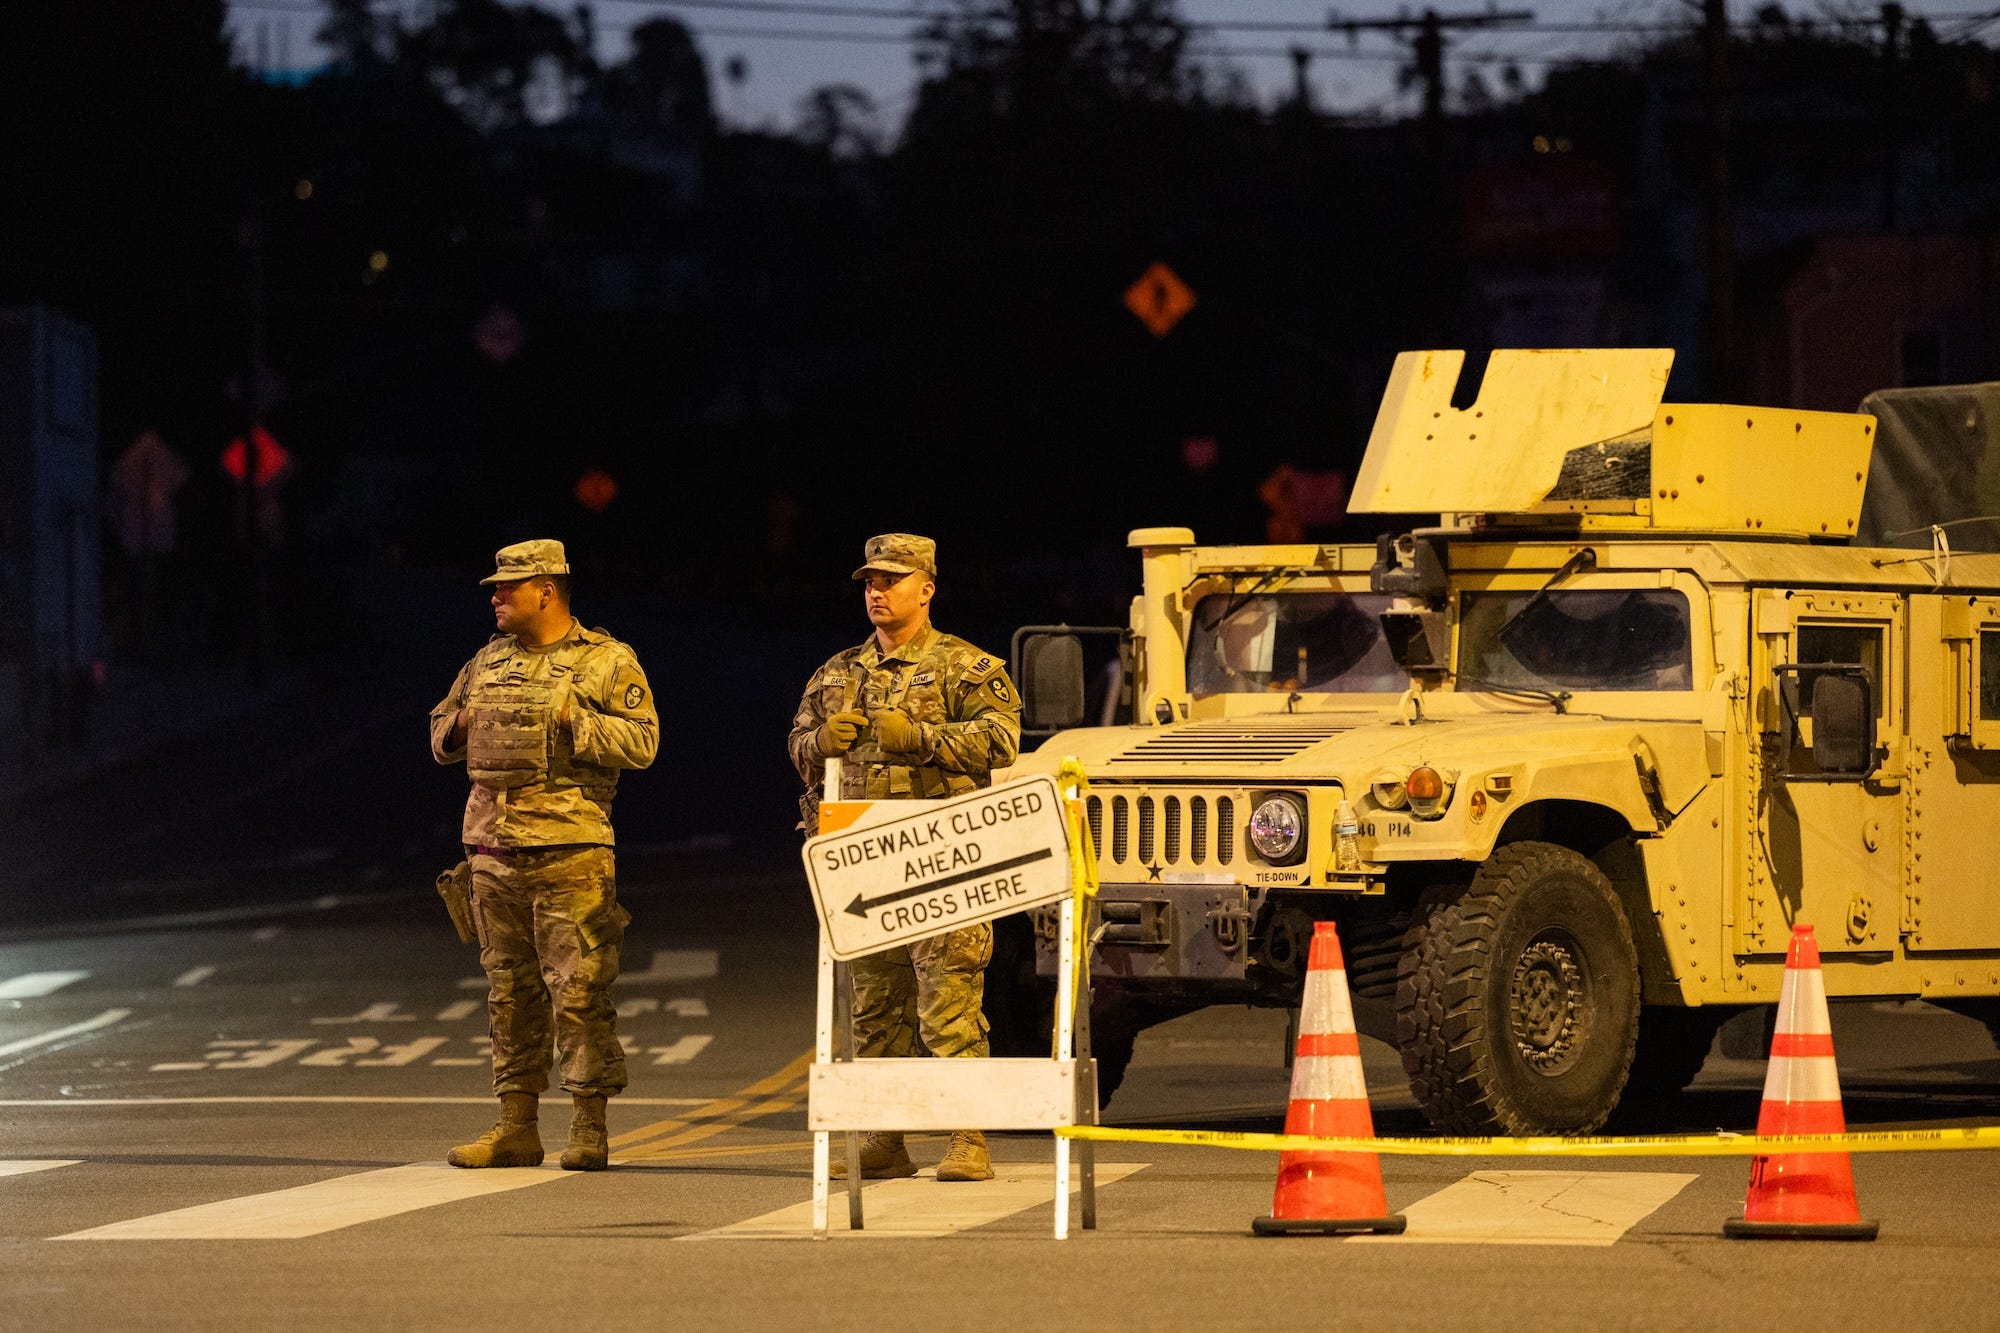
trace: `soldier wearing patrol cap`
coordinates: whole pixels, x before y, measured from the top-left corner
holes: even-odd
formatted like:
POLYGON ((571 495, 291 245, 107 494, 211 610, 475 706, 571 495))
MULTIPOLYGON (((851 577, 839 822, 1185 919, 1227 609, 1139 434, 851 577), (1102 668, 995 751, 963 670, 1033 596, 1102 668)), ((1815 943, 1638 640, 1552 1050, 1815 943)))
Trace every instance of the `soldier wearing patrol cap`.
POLYGON ((547 1087, 552 1044, 575 1109, 564 1169, 601 1170, 609 1163, 605 1102, 627 1084, 608 988, 617 975, 623 931, 630 918, 616 900, 610 809, 620 771, 650 766, 659 746, 654 696, 632 650, 600 629, 584 629, 569 611, 569 568, 562 543, 537 539, 500 549, 490 584, 497 633, 460 671, 448 694, 430 713, 430 746, 438 763, 466 763, 473 784, 461 827, 471 878, 471 913, 488 981, 494 1089, 501 1102, 501 1120, 481 1138, 451 1150, 446 1160, 459 1167, 533 1166, 544 1160, 537 1124, 538 1095, 547 1087))
MULTIPOLYGON (((1000 659, 930 625, 929 608, 938 578, 933 540, 894 532, 870 539, 854 579, 865 581, 864 605, 875 632, 866 642, 830 658, 810 679, 790 733, 789 753, 807 788, 804 829, 817 827, 817 790, 827 758, 842 757, 842 799, 937 799, 989 786, 991 770, 1011 764, 1019 750, 1019 702, 1000 659)), ((915 1055, 918 1039, 933 1057, 986 1057, 989 1051, 982 1006, 984 975, 992 950, 992 925, 981 923, 858 959, 852 964, 855 1051, 861 1058, 915 1055)), ((978 1130, 959 1130, 936 1172, 940 1181, 987 1180, 993 1175, 984 1136, 978 1130)), ((859 1158, 867 1178, 907 1177, 917 1172, 899 1132, 867 1134, 859 1158)))

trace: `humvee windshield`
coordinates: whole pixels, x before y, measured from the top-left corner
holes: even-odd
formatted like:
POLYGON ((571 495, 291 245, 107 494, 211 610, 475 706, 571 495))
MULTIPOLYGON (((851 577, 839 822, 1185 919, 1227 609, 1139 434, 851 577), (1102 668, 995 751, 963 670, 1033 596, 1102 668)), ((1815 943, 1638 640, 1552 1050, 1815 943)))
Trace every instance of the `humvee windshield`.
POLYGON ((1409 677, 1397 665, 1382 632, 1379 616, 1390 604, 1389 596, 1322 591, 1208 595, 1196 602, 1191 617, 1187 657, 1189 691, 1198 696, 1234 693, 1293 692, 1357 693, 1374 692, 1400 693, 1409 687, 1409 677))
POLYGON ((1477 689, 1479 683, 1537 689, 1636 691, 1693 688, 1689 608, 1683 593, 1667 589, 1468 592, 1462 595, 1458 662, 1460 675, 1474 679, 1467 687, 1477 689))

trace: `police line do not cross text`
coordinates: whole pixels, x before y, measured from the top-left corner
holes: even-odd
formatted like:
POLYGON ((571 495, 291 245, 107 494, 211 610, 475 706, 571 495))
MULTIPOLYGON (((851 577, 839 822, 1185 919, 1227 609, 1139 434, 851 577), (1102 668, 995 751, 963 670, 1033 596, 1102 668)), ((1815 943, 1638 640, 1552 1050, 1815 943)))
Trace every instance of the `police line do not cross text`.
POLYGON ((1036 775, 945 801, 878 801, 860 825, 810 838, 803 849, 807 875, 834 958, 844 961, 941 932, 975 924, 1063 898, 1070 890, 1065 822, 1053 779, 1036 775))

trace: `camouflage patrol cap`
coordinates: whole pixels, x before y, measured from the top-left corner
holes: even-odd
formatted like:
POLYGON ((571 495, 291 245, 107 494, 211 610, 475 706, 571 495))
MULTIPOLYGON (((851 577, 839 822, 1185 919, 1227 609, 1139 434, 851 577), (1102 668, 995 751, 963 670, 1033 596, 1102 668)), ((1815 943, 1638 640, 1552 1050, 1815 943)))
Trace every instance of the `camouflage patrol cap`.
POLYGON ((492 584, 548 575, 569 575, 570 569, 563 544, 559 540, 537 539, 506 546, 496 553, 496 570, 494 574, 481 580, 480 584, 492 584))
POLYGON ((871 571, 883 571, 900 574, 921 573, 934 580, 937 576, 936 565, 936 544, 932 539, 907 533, 889 533, 869 538, 864 549, 864 564, 851 575, 856 580, 863 579, 871 571))

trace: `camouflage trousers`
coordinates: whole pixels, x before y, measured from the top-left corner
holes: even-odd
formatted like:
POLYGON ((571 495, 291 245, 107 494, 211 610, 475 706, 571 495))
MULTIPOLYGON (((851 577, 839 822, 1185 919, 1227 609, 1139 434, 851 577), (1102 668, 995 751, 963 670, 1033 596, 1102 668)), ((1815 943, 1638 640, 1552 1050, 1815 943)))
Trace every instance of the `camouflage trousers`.
POLYGON ((625 1063, 608 988, 619 972, 620 947, 629 915, 616 901, 613 851, 605 846, 570 846, 471 856, 471 906, 490 992, 488 998, 494 1092, 540 1093, 548 1087, 552 1047, 560 1062, 562 1088, 574 1094, 613 1095, 627 1086, 625 1063))
POLYGON ((866 1058, 907 1056, 920 1053, 916 1042, 936 1057, 984 1057, 988 1055, 987 1023, 982 1012, 984 973, 992 955, 992 926, 984 923, 930 937, 854 960, 850 966, 853 983, 852 1013, 856 1056, 866 1058))

